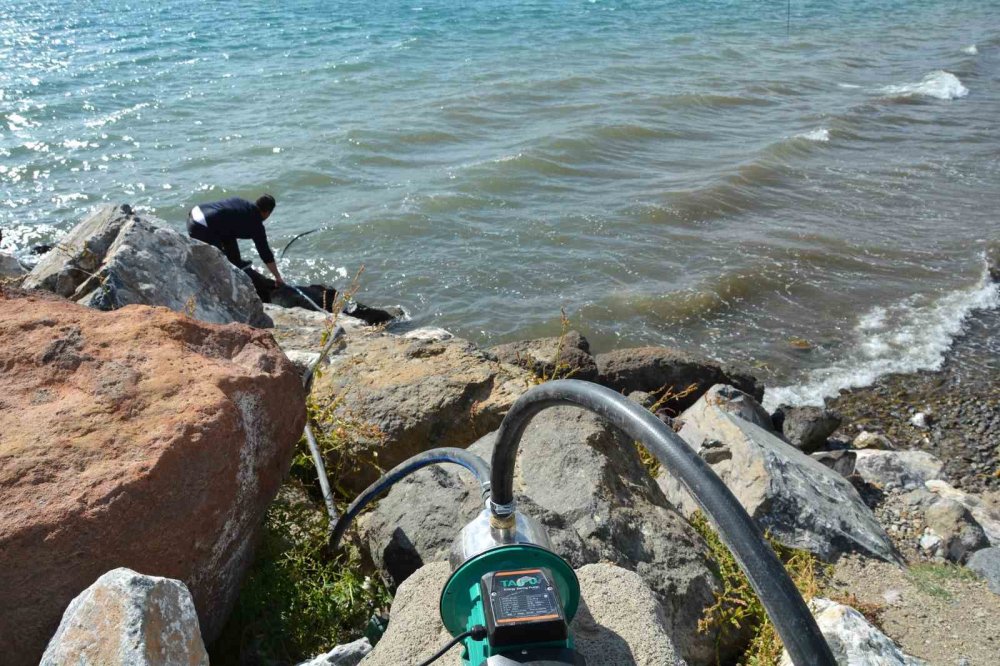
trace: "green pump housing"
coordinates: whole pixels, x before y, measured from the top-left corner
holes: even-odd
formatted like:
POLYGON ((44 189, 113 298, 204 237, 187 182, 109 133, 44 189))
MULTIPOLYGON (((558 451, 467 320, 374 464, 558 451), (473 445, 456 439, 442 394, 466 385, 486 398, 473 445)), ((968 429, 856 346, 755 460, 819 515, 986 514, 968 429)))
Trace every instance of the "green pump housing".
POLYGON ((561 558, 545 548, 533 544, 519 543, 492 548, 470 558, 455 570, 444 587, 440 600, 440 615, 444 625, 453 636, 458 636, 478 625, 488 627, 489 634, 486 640, 464 639, 463 664, 470 666, 531 663, 532 655, 543 657, 545 663, 583 664, 582 658, 573 658, 573 643, 568 627, 576 613, 580 598, 580 586, 572 567, 561 558))

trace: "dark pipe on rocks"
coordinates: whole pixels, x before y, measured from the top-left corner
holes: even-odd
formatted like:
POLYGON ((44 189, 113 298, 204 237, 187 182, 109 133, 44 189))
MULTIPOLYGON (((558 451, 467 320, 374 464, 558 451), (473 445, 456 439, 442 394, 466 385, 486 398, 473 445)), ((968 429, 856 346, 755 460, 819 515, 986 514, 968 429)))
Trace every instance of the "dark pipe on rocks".
POLYGON ((336 522, 329 541, 329 549, 331 553, 336 552, 344 533, 356 516, 373 500, 391 488, 395 483, 421 468, 440 463, 451 463, 460 465, 473 473, 480 485, 483 498, 490 494, 490 472, 488 464, 480 457, 466 450, 452 447, 443 447, 429 450, 414 456, 393 468, 361 493, 336 522))
POLYGON ((511 408, 498 429, 491 465, 492 471, 491 523, 498 528, 508 527, 514 517, 513 473, 518 446, 524 430, 535 415, 547 408, 559 405, 572 405, 585 408, 601 416, 631 437, 641 442, 659 460, 663 467, 678 478, 715 526, 722 540, 733 554, 766 609, 794 663, 800 666, 835 666, 836 662, 824 638, 801 596, 757 526, 718 476, 684 441, 651 413, 608 388, 577 380, 557 380, 537 386, 520 397, 511 408))

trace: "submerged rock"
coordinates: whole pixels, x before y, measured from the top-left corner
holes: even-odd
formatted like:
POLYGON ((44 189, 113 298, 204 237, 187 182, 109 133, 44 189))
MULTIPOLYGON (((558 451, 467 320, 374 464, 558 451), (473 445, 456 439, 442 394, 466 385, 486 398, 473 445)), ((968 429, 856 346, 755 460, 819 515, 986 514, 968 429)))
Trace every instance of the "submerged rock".
POLYGON ((127 205, 103 208, 81 222, 50 252, 45 255, 25 280, 23 287, 45 289, 95 309, 112 310, 132 304, 164 306, 210 323, 248 323, 254 326, 267 327, 271 325, 249 278, 228 261, 221 251, 209 245, 189 238, 152 217, 136 215, 127 205))
MULTIPOLYGON (((638 666, 679 666, 683 663, 671 638, 668 624, 660 613, 657 598, 638 575, 610 564, 591 564, 576 570, 581 589, 580 607, 570 626, 577 650, 586 660, 587 666, 622 666, 629 663, 638 666)), ((392 605, 388 630, 372 652, 360 663, 364 666, 396 666, 418 662, 428 658, 452 639, 441 623, 438 607, 440 593, 450 574, 450 567, 442 561, 424 566, 401 586, 392 605)), ((461 666, 461 648, 457 646, 435 663, 444 666, 461 666)))
MULTIPOLYGON (((680 417, 680 436, 708 462, 758 524, 785 545, 809 551, 831 562, 844 553, 854 551, 894 562, 897 556, 886 534, 850 483, 834 471, 796 449, 759 425, 736 414, 754 414, 750 397, 730 386, 715 386, 680 417)), ((658 480, 668 499, 689 514, 697 508, 685 489, 670 475, 663 471, 658 480)))
POLYGON ((206 640, 213 640, 223 625, 250 562, 263 515, 288 469, 306 418, 301 380, 268 333, 248 326, 206 324, 160 308, 133 306, 109 313, 88 309, 46 293, 0 290, 0 433, 0 649, 5 665, 36 664, 68 603, 104 572, 119 566, 183 581, 192 593, 206 640))
POLYGON ((198 618, 190 593, 182 581, 143 575, 126 568, 118 568, 103 575, 70 603, 56 632, 42 656, 40 666, 152 666, 159 665, 208 666, 209 658, 200 634, 198 618))
MULTIPOLYGON (((641 464, 633 442, 592 413, 571 406, 543 410, 532 421, 523 434, 515 472, 515 494, 519 509, 544 524, 556 552, 575 567, 606 561, 636 572, 655 593, 681 653, 698 661, 714 659, 714 636, 698 632, 697 623, 704 608, 713 603, 716 581, 708 566, 705 544, 684 519, 673 510, 641 464)), ((373 510, 359 521, 361 536, 376 563, 392 583, 399 584, 425 563, 446 559, 450 545, 460 529, 483 509, 479 488, 465 471, 448 465, 423 469, 397 484, 373 510)), ((489 461, 496 435, 490 434, 469 448, 489 461)))

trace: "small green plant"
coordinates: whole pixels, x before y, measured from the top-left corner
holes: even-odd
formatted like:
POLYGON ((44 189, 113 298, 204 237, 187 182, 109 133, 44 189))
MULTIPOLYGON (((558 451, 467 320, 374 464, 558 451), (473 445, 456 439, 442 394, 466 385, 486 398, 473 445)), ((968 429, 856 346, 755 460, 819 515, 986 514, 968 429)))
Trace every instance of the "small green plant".
MULTIPOLYGON (((350 494, 342 486, 340 480, 356 476, 359 471, 372 467, 379 475, 384 471, 378 464, 378 453, 386 439, 385 433, 376 425, 352 417, 341 408, 347 392, 340 392, 331 400, 321 407, 311 395, 307 400, 307 413, 309 421, 316 426, 313 431, 325 463, 331 485, 343 498, 350 494)), ((314 463, 304 439, 299 442, 292 465, 292 475, 307 484, 318 492, 318 485, 314 463)))
MULTIPOLYGON (((676 415, 677 411, 667 406, 670 402, 677 402, 689 396, 698 389, 698 383, 692 383, 680 391, 675 393, 672 386, 665 385, 652 393, 659 396, 648 409, 654 414, 661 409, 665 409, 676 415)), ((659 460, 637 440, 635 444, 642 464, 653 478, 658 477, 661 467, 659 460)))
POLYGON ((948 600, 952 599, 952 592, 947 589, 947 583, 957 581, 969 581, 978 579, 976 574, 964 567, 949 563, 921 563, 910 566, 908 573, 909 579, 920 591, 928 595, 948 600))
POLYGON ((552 372, 547 374, 543 371, 540 377, 541 382, 552 381, 558 379, 566 379, 570 378, 578 372, 580 368, 573 368, 563 357, 563 352, 565 348, 565 339, 570 329, 570 321, 567 316, 564 308, 560 308, 560 334, 558 338, 556 350, 552 362, 552 372))
MULTIPOLYGON (((698 626, 700 632, 715 632, 718 663, 721 663, 721 641, 728 631, 747 631, 750 637, 749 642, 738 662, 747 666, 777 666, 783 649, 783 645, 761 602, 731 553, 721 540, 707 519, 700 512, 696 512, 690 522, 707 544, 721 584, 715 603, 706 610, 698 626)), ((832 572, 832 567, 823 563, 810 553, 784 546, 768 535, 768 540, 804 598, 808 600, 820 594, 832 572)))
POLYGON ((564 308, 560 308, 560 331, 556 344, 556 348, 550 363, 541 362, 528 358, 526 359, 517 354, 515 364, 531 371, 532 375, 528 380, 529 388, 550 381, 561 379, 569 379, 579 372, 579 368, 572 367, 570 363, 564 358, 563 353, 566 345, 565 339, 570 330, 571 323, 564 308))
POLYGON ((212 647, 212 664, 260 663, 270 666, 293 664, 330 649, 337 644, 359 638, 371 615, 387 607, 392 598, 377 577, 363 575, 358 550, 348 545, 335 560, 324 557, 328 528, 325 512, 311 501, 300 484, 293 480, 286 484, 267 512, 262 539, 255 562, 243 586, 236 606, 222 637, 212 647))

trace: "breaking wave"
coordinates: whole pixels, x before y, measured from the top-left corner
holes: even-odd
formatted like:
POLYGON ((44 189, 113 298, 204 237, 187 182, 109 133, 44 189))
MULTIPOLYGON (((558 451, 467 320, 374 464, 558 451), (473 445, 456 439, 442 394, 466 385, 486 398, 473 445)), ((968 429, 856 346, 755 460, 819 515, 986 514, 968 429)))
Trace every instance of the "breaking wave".
POLYGON ((947 100, 962 98, 968 95, 969 91, 955 75, 942 70, 938 70, 927 75, 920 82, 896 86, 888 86, 882 89, 884 94, 895 97, 911 97, 915 95, 947 100))
POLYGON ((770 410, 782 404, 807 405, 822 405, 825 398, 837 395, 840 389, 868 386, 884 375, 940 369, 954 338, 963 331, 965 321, 973 311, 997 308, 1000 304, 1000 285, 991 280, 987 271, 974 287, 948 293, 936 299, 929 299, 918 294, 886 307, 875 307, 861 317, 854 330, 855 342, 842 361, 828 367, 811 371, 801 384, 766 389, 765 406, 770 410))

